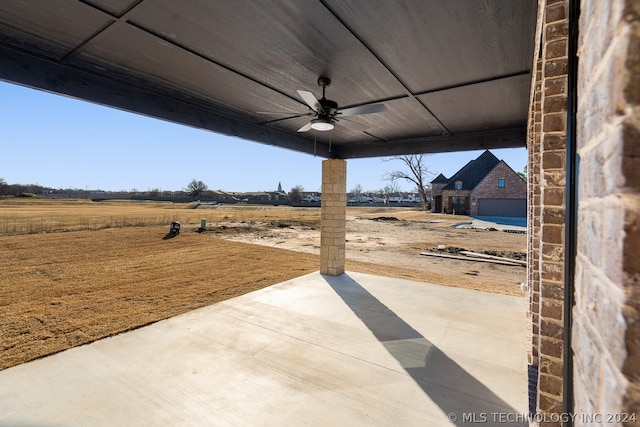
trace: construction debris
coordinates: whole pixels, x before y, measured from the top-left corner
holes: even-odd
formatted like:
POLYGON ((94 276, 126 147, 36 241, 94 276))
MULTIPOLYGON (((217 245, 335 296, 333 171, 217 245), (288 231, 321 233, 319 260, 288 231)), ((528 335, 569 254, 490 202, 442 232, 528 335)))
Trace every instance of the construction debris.
POLYGON ((469 251, 461 251, 458 253, 472 257, 476 257, 489 259, 506 261, 516 263, 525 266, 527 265, 527 262, 525 261, 502 257, 490 255, 469 251))
POLYGON ((515 260, 506 258, 500 259, 492 259, 495 258, 487 255, 488 258, 467 256, 465 255, 453 255, 441 253, 427 252, 423 252, 419 255, 425 256, 429 256, 452 259, 469 261, 478 262, 486 262, 496 264, 514 266, 526 267, 526 261, 523 265, 520 260, 515 260))

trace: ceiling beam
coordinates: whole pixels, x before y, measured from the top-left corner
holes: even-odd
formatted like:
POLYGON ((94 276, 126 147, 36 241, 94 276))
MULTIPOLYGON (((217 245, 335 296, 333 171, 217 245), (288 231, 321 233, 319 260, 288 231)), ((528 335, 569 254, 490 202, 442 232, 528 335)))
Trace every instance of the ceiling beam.
POLYGON ((448 152, 478 150, 506 148, 518 148, 526 146, 526 127, 493 131, 453 135, 451 136, 416 138, 359 144, 346 146, 333 146, 334 157, 346 159, 352 158, 385 157, 407 154, 422 154, 448 152))
POLYGON ((197 101, 181 99, 178 94, 160 92, 151 87, 144 88, 100 74, 81 69, 52 59, 0 44, 0 80, 18 84, 67 96, 200 129, 208 130, 230 136, 307 153, 327 158, 336 156, 330 150, 328 144, 314 141, 307 138, 289 134, 216 111, 215 106, 209 105, 200 105, 197 101))
POLYGON ((133 4, 129 5, 126 11, 119 17, 115 17, 103 10, 98 8, 93 5, 86 2, 87 1, 79 0, 87 6, 99 10, 110 18, 111 20, 106 26, 100 29, 66 54, 62 59, 63 63, 67 61, 72 57, 75 56, 89 44, 99 40, 106 36, 115 30, 122 24, 126 23, 127 19, 132 15, 135 9, 143 0, 136 0, 133 4))
POLYGON ((323 5, 346 30, 371 54, 389 73, 395 79, 397 83, 401 85, 408 97, 412 98, 427 111, 427 112, 439 125, 443 129, 449 134, 451 134, 450 130, 445 125, 427 105, 420 99, 414 95, 409 88, 407 83, 400 77, 398 73, 394 71, 390 65, 385 62, 382 58, 370 45, 365 42, 364 38, 357 34, 355 30, 349 26, 346 22, 334 9, 329 6, 325 0, 319 0, 323 5))

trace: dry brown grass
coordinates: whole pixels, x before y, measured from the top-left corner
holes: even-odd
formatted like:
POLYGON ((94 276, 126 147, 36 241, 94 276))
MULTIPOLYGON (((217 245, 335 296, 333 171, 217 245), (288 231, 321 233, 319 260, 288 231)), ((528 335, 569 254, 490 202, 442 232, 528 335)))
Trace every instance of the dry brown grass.
POLYGON ((192 232, 184 232, 175 238, 162 240, 166 233, 165 227, 135 228, 14 236, 0 238, 0 257, 3 261, 3 272, 0 278, 0 369, 147 324, 317 270, 319 259, 313 255, 227 241, 192 232))
POLYGON ((228 206, 224 205, 207 207, 203 204, 196 210, 193 203, 148 202, 130 201, 112 201, 94 202, 84 199, 72 200, 22 199, 11 199, 0 199, 0 236, 86 230, 95 230, 113 228, 169 225, 171 221, 178 221, 185 225, 198 226, 202 217, 206 217, 209 221, 238 220, 301 219, 321 218, 318 209, 265 206, 228 206))
MULTIPOLYGON (((312 254, 230 241, 195 232, 204 216, 210 223, 222 221, 300 221, 306 224, 318 224, 320 217, 319 209, 293 209, 289 207, 241 207, 233 206, 193 209, 191 204, 154 203, 27 200, 0 200, 0 258, 3 263, 0 275, 0 370, 5 368, 141 326, 318 270, 320 257, 312 254), (175 238, 165 239, 169 224, 173 219, 182 222, 182 232, 175 238)), ((426 275, 424 271, 371 263, 347 260, 347 270, 483 290, 481 280, 472 277, 462 283, 445 272, 426 275)), ((348 215, 373 215, 385 211, 349 207, 348 215)), ((512 294, 516 290, 506 285, 497 292, 512 294)), ((396 212, 400 216, 425 214, 396 212)))

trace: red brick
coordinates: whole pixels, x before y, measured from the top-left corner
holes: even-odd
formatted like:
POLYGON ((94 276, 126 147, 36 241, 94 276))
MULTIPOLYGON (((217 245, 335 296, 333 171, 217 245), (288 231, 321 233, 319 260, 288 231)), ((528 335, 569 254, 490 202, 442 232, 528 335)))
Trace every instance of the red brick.
POLYGON ((640 189, 640 157, 624 157, 622 161, 622 167, 625 179, 625 186, 633 188, 637 190, 640 189))
POLYGON ((550 396, 542 395, 540 397, 539 408, 546 413, 562 413, 562 399, 556 399, 550 396))
POLYGON ((545 96, 564 95, 566 96, 567 92, 567 76, 566 75, 553 78, 545 78, 544 83, 544 92, 545 96))
POLYGON ((565 207, 565 200, 564 198, 565 194, 565 190, 562 188, 553 187, 551 188, 545 188, 543 192, 544 202, 546 206, 550 206, 565 207))
POLYGON ((566 129, 566 113, 551 113, 549 114, 544 114, 543 119, 543 132, 564 132, 566 129))
POLYGON ((640 157, 640 116, 635 118, 630 118, 625 121, 622 126, 623 130, 622 134, 623 140, 623 155, 627 157, 640 157))
POLYGON ((568 68, 567 67, 567 58, 560 58, 556 59, 552 59, 545 62, 544 71, 545 78, 551 77, 566 76, 568 68))
POLYGON ((545 51, 545 59, 552 59, 564 57, 567 57, 568 53, 567 48, 567 39, 560 39, 549 42, 546 46, 545 51))
POLYGON ((544 241, 548 243, 560 245, 564 243, 564 227, 560 225, 543 224, 542 229, 542 233, 544 241))
POLYGON ((546 41, 548 42, 553 40, 557 40, 568 36, 568 20, 561 20, 563 21, 558 21, 545 26, 544 31, 544 36, 546 41))
POLYGON ((542 250, 543 262, 554 261, 560 262, 564 262, 564 245, 559 244, 555 244, 543 243, 542 250))
POLYGON ((564 169, 566 165, 565 156, 564 151, 544 151, 543 154, 542 164, 545 169, 564 169))
POLYGON ((564 298, 564 286, 556 284, 543 283, 542 290, 541 294, 543 299, 548 299, 555 300, 561 303, 564 298))
POLYGON ((547 281, 562 283, 564 279, 564 267, 562 264, 553 262, 543 262, 541 270, 543 283, 547 281))
MULTIPOLYGON (((563 325, 559 322, 552 321, 542 318, 540 325, 540 335, 563 343, 564 333, 564 329, 563 325)), ((559 374, 557 373, 561 372, 561 362, 560 364, 560 368, 551 366, 547 367, 547 372, 557 374, 557 376, 561 376, 561 373, 559 374)), ((557 357, 551 354, 550 354, 550 356, 557 357)))
POLYGON ((629 36, 626 61, 625 64, 628 74, 627 84, 624 90, 625 97, 628 102, 633 105, 640 105, 640 34, 631 32, 629 36))
POLYGON ((556 96, 546 95, 544 102, 544 113, 547 114, 547 113, 562 112, 566 113, 567 101, 566 96, 562 95, 554 95, 556 96))
POLYGON ((563 377, 563 364, 561 359, 552 359, 543 355, 539 362, 539 372, 545 374, 557 377, 563 377))
POLYGON ((623 13, 623 17, 626 22, 632 23, 637 22, 640 18, 640 2, 632 0, 625 2, 625 8, 623 13))
POLYGON ((540 390, 550 395, 559 397, 562 396, 562 379, 548 375, 542 374, 539 377, 539 386, 540 390))
POLYGON ((543 300, 541 304, 541 317, 549 319, 554 319, 562 322, 563 316, 563 306, 562 302, 558 301, 554 301, 548 300, 550 301, 543 300))
POLYGON ((555 22, 567 19, 567 4, 564 2, 560 2, 560 3, 548 5, 550 4, 548 2, 545 12, 545 23, 549 24, 555 22))
POLYGON ((542 220, 543 224, 551 224, 564 225, 565 219, 565 209, 562 207, 545 207, 542 216, 542 220))
POLYGON ((563 341, 545 336, 545 332, 541 327, 540 336, 540 341, 541 345, 540 350, 541 354, 547 355, 556 358, 561 359, 563 352, 563 341))
MULTIPOLYGON (((634 300, 632 303, 633 307, 627 305, 623 311, 625 319, 627 323, 627 329, 625 335, 625 340, 627 355, 622 371, 629 379, 640 383, 640 372, 637 371, 640 364, 640 315, 638 309, 639 302, 636 300, 640 299, 640 292, 636 291, 634 300)), ((640 284, 636 282, 636 288, 640 284)))
MULTIPOLYGON (((640 244, 640 206, 640 202, 637 198, 630 198, 629 206, 625 213, 625 224, 624 229, 625 235, 623 243, 623 268, 625 273, 630 279, 634 277, 638 280, 637 276, 640 275, 640 244)), ((640 286, 637 282, 635 286, 640 286)))

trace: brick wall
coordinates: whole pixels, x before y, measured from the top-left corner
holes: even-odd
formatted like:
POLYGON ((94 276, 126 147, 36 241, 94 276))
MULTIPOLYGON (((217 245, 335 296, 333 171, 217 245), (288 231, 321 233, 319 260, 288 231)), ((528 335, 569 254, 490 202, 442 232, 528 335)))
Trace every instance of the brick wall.
POLYGON ((519 176, 504 162, 500 162, 476 187, 473 191, 472 197, 483 198, 508 199, 521 199, 526 197, 527 191, 527 183, 519 176), (498 179, 505 178, 505 188, 498 188, 498 179))
MULTIPOLYGON (((542 59, 536 59, 533 73, 534 81, 532 86, 533 96, 530 112, 527 142, 528 150, 528 277, 528 290, 529 308, 527 312, 528 321, 528 340, 529 344, 528 361, 529 365, 537 367, 539 363, 539 311, 540 289, 540 228, 542 213, 540 202, 540 178, 541 174, 540 159, 541 121, 542 73, 542 59)), ((537 376, 535 380, 537 385, 537 376)))
POLYGON ((537 412, 543 416, 540 426, 560 426, 560 422, 553 422, 551 414, 562 414, 563 359, 564 258, 564 230, 566 122, 567 84, 568 0, 544 0, 539 3, 543 19, 539 35, 540 45, 539 58, 535 64, 534 94, 529 124, 529 174, 530 178, 529 197, 530 206, 529 253, 529 313, 531 321, 529 362, 537 367, 537 394, 529 397, 537 402, 537 412))
POLYGON ((474 189, 471 193, 470 215, 474 216, 478 214, 478 199, 522 199, 526 198, 527 192, 527 184, 505 163, 501 161, 474 189), (505 178, 505 186, 502 188, 498 187, 498 179, 505 178))
POLYGON ((573 331, 575 413, 637 414, 640 404, 640 3, 636 0, 592 1, 582 1, 580 19, 578 101, 578 152, 580 159, 578 191, 579 197, 575 297, 573 331))
POLYGON ((527 167, 528 175, 528 257, 527 280, 528 288, 527 292, 528 304, 526 313, 527 323, 527 334, 528 352, 527 357, 529 366, 528 373, 529 413, 537 412, 537 396, 539 353, 539 316, 540 294, 540 225, 542 216, 540 202, 540 147, 541 133, 542 61, 536 52, 536 60, 533 68, 532 97, 529 115, 527 144, 528 150, 528 163, 527 167))

